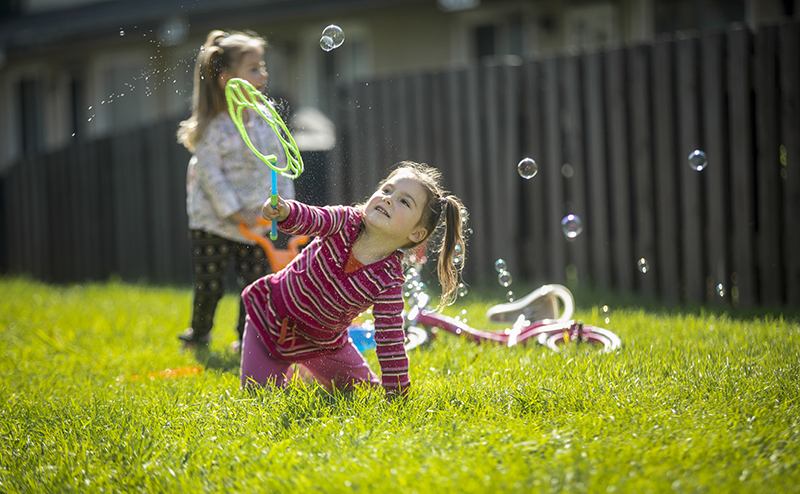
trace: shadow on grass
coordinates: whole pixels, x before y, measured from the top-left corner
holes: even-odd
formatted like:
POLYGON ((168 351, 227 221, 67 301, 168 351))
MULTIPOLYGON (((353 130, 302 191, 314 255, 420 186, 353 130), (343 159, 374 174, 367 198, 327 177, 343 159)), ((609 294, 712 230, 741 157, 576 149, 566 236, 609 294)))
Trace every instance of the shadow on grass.
POLYGON ((196 349, 194 352, 195 357, 201 365, 202 365, 208 370, 217 370, 223 372, 227 372, 238 375, 240 368, 241 357, 239 353, 214 351, 207 349, 196 349))

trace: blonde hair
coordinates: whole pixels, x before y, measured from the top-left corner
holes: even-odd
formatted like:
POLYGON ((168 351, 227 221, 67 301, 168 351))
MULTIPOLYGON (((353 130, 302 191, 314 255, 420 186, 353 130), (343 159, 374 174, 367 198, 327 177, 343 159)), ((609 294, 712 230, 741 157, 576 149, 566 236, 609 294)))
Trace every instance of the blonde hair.
POLYGON ((417 242, 404 246, 403 250, 410 250, 427 241, 435 234, 434 240, 439 246, 431 246, 434 252, 438 253, 437 275, 442 286, 442 295, 438 310, 454 301, 457 297, 457 288, 466 255, 464 230, 468 215, 467 211, 460 199, 443 188, 441 184, 442 174, 438 169, 425 164, 408 161, 404 161, 397 164, 393 171, 379 184, 379 189, 398 174, 408 174, 425 188, 427 195, 427 201, 423 208, 420 225, 428 231, 426 237, 417 242), (453 261, 457 257, 461 258, 460 262, 453 261))
POLYGON ((240 62, 243 54, 255 50, 263 50, 267 45, 266 40, 252 32, 227 32, 215 29, 209 33, 205 42, 198 54, 195 68, 192 104, 192 114, 190 118, 181 122, 177 134, 178 142, 184 145, 189 151, 193 152, 196 144, 203 134, 209 122, 221 112, 226 110, 226 99, 224 89, 220 85, 218 79, 223 72, 233 72, 240 62))

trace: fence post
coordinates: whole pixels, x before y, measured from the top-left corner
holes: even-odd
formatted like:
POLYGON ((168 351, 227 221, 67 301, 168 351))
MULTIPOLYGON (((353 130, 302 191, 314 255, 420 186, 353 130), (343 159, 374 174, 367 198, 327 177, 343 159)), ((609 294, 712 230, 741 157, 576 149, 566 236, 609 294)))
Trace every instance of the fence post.
POLYGON ((755 176, 753 170, 752 118, 750 92, 751 87, 750 66, 750 32, 745 29, 738 29, 729 33, 728 42, 728 84, 729 88, 728 101, 730 129, 731 198, 733 234, 732 242, 733 250, 732 296, 735 303, 747 306, 755 304, 757 295, 754 284, 754 254, 753 249, 755 200, 754 195, 755 176))

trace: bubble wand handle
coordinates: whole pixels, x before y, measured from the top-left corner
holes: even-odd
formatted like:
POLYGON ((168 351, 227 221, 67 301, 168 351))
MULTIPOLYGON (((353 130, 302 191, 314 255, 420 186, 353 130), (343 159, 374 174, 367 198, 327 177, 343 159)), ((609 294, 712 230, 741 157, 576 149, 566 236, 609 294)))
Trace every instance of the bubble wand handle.
MULTIPOLYGON (((296 179, 303 171, 303 164, 299 149, 297 145, 280 116, 264 95, 248 82, 239 78, 232 78, 226 85, 225 93, 229 112, 243 139, 252 152, 271 168, 271 194, 270 203, 275 209, 278 200, 277 177, 278 173, 290 179, 296 179), (286 166, 280 168, 277 164, 277 157, 273 154, 265 155, 258 150, 250 139, 244 121, 245 109, 250 109, 267 122, 278 137, 286 155, 286 166)), ((277 222, 272 222, 270 236, 273 241, 277 238, 277 222)))
MULTIPOLYGON (((278 200, 277 187, 277 173, 275 169, 271 169, 271 193, 270 202, 273 209, 277 209, 278 200)), ((271 227, 270 236, 271 240, 277 240, 277 220, 271 222, 271 227)))

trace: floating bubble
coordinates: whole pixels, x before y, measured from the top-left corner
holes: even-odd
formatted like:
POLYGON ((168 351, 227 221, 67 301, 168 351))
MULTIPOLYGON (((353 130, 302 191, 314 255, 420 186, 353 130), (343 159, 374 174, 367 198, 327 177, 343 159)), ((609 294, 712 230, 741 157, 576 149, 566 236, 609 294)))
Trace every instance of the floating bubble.
POLYGON ((334 49, 334 43, 332 39, 328 36, 322 36, 320 39, 320 46, 324 51, 328 52, 334 49))
POLYGON ((505 260, 501 259, 497 259, 494 264, 495 268, 495 270, 499 273, 501 273, 505 271, 507 266, 505 260))
POLYGON ((515 299, 513 291, 508 291, 507 296, 508 303, 509 302, 513 302, 515 299))
POLYGON ((518 163, 517 168, 518 173, 521 177, 526 179, 530 179, 536 175, 538 171, 538 167, 536 163, 533 159, 529 158, 524 158, 518 163))
POLYGON ((689 154, 688 159, 689 165, 693 170, 698 171, 702 171, 707 165, 707 158, 705 153, 701 150, 695 150, 689 154))
POLYGON ((581 233, 583 229, 582 220, 577 215, 569 214, 563 218, 561 222, 562 230, 566 237, 571 240, 577 237, 581 233))
POLYGON ((725 289, 723 284, 721 283, 716 286, 717 295, 718 293, 719 297, 724 297, 725 293, 725 289))
POLYGON ((328 37, 331 41, 332 45, 332 49, 337 48, 342 45, 345 39, 344 33, 340 27, 333 24, 328 26, 323 30, 322 35, 323 38, 328 37))
POLYGON ((606 305, 604 305, 601 309, 601 317, 603 317, 605 323, 609 325, 610 319, 610 308, 606 305))
POLYGON ((648 261, 644 258, 640 258, 637 262, 637 266, 640 272, 643 273, 647 273, 649 270, 649 265, 648 261))
POLYGON ((120 36, 124 36, 125 34, 124 30, 120 29, 119 34, 120 36))
POLYGON ((512 284, 512 278, 511 274, 507 271, 501 271, 498 275, 498 281, 503 287, 507 287, 512 284))
POLYGON ((419 282, 421 278, 421 276, 419 270, 414 267, 410 267, 406 272, 405 278, 406 282, 419 282))
POLYGON ((457 287, 457 292, 459 297, 463 297, 467 295, 468 294, 468 290, 467 286, 463 283, 459 283, 457 287))

